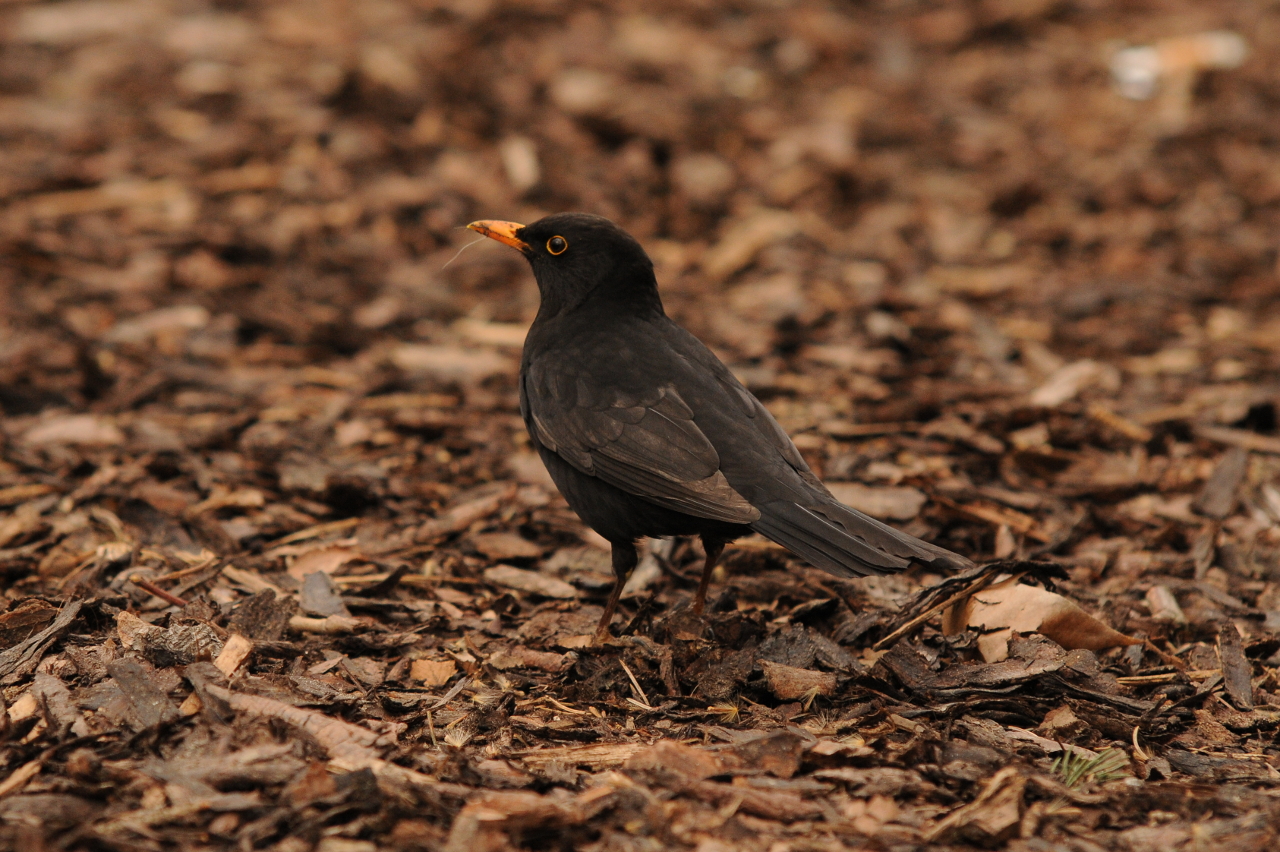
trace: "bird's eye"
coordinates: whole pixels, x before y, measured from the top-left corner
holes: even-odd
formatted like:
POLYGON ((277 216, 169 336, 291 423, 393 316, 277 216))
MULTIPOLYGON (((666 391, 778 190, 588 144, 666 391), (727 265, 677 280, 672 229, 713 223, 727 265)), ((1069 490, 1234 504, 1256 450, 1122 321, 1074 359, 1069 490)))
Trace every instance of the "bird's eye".
POLYGON ((552 255, 560 255, 567 249, 568 245, 567 241, 562 236, 554 236, 548 240, 546 247, 548 252, 552 255))

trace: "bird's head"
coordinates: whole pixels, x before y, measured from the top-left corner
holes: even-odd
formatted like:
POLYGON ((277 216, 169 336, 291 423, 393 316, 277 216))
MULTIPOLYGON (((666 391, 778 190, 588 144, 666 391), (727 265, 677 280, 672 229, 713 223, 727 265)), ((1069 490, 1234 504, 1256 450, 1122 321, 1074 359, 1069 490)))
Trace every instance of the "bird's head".
POLYGON ((585 213, 562 213, 548 216, 527 225, 495 220, 484 220, 471 223, 468 228, 519 250, 530 263, 540 291, 544 315, 558 313, 594 299, 605 299, 661 311, 651 261, 636 239, 605 218, 585 213))

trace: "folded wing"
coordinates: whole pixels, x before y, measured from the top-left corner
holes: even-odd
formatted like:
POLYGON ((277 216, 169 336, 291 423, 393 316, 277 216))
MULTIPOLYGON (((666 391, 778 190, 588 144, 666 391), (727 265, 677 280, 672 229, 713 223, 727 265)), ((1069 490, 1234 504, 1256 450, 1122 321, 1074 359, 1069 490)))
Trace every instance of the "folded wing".
POLYGON ((760 518, 760 513, 728 483, 720 469, 720 458, 715 448, 695 422, 692 411, 672 386, 660 387, 642 399, 607 389, 591 388, 563 373, 556 374, 533 364, 526 373, 522 399, 526 419, 536 439, 580 471, 667 508, 694 516, 729 523, 748 524, 760 518))

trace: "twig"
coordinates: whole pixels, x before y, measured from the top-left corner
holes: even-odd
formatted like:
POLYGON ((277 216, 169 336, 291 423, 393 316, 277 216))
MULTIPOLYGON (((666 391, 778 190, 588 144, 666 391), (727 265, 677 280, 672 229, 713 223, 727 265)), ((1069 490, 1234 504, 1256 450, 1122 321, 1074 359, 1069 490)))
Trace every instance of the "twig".
POLYGON ((653 709, 645 693, 633 673, 624 661, 619 658, 619 663, 627 675, 634 690, 637 696, 643 704, 645 710, 651 710, 653 709))
POLYGON ((997 574, 993 572, 981 576, 964 588, 930 607, 881 639, 873 646, 873 650, 882 650, 891 646, 903 637, 912 632, 933 616, 950 606, 969 597, 992 583, 997 574))
POLYGON ((185 607, 189 604, 187 600, 172 594, 166 590, 149 581, 139 574, 135 574, 130 577, 130 582, 152 595, 172 605, 180 607, 185 607))
POLYGON ((442 708, 452 700, 465 688, 469 685, 471 679, 467 677, 463 677, 443 696, 429 709, 434 710, 442 708))
POLYGON ((1061 573, 1061 567, 1051 563, 1011 559, 992 562, 953 576, 936 585, 921 592, 903 610, 903 615, 907 620, 872 647, 876 650, 883 650, 907 635, 937 613, 987 587, 1000 575, 1009 575, 1015 581, 1025 574, 1031 574, 1046 582, 1044 575, 1053 572, 1061 573), (958 586, 957 591, 948 594, 948 590, 958 586))
POLYGON ((550 696, 544 696, 545 700, 561 711, 574 715, 589 715, 586 711, 578 710, 567 705, 550 696))

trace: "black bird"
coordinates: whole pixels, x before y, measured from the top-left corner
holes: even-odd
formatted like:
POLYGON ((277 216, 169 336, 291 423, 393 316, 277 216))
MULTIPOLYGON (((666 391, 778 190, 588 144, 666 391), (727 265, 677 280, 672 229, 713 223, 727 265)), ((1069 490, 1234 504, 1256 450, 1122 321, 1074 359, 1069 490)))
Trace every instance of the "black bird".
POLYGON ((541 306, 525 340, 520 377, 520 408, 532 442, 571 509, 611 543, 615 583, 596 633, 597 642, 606 638, 623 585, 638 562, 636 542, 641 538, 699 534, 707 554, 693 609, 701 614, 711 573, 726 543, 755 531, 838 577, 897 572, 916 561, 953 570, 972 566, 968 559, 899 531, 838 502, 814 474, 772 415, 698 339, 665 316, 650 259, 637 241, 607 219, 579 212, 547 216, 528 226, 495 220, 471 222, 468 228, 520 250, 530 263, 541 295, 541 306))

